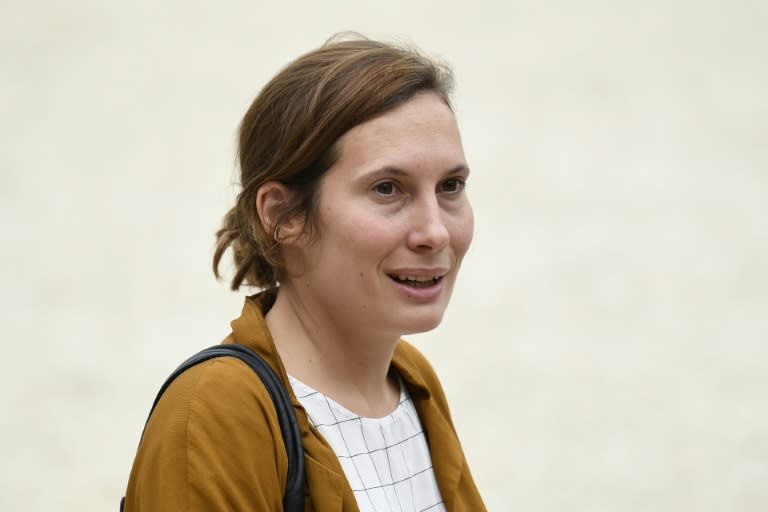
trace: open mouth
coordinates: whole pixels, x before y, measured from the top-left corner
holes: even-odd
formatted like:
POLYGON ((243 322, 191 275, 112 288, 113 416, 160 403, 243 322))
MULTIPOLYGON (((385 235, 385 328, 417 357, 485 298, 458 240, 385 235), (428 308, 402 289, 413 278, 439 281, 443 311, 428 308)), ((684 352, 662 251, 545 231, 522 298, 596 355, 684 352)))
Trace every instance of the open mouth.
POLYGON ((425 288, 436 285, 442 278, 442 276, 429 277, 427 276, 412 276, 388 274, 388 277, 397 283, 411 287, 418 288, 425 288))

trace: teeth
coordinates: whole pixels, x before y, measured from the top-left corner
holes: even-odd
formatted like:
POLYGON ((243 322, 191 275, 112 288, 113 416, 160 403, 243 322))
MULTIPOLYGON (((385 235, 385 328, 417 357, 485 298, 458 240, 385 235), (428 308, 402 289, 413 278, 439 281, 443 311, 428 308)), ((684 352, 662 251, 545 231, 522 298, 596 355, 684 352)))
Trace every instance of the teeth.
POLYGON ((436 277, 416 276, 396 275, 397 279, 403 281, 426 282, 432 281, 436 279, 436 277))

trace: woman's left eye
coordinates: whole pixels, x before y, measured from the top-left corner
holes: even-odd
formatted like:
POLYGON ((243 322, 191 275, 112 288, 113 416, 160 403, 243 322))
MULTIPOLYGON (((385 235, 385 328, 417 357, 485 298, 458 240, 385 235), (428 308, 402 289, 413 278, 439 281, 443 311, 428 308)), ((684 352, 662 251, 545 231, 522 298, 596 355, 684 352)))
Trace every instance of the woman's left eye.
POLYGON ((455 177, 457 178, 451 178, 441 183, 440 188, 441 192, 451 193, 455 193, 459 192, 463 189, 465 185, 465 181, 461 178, 455 177))

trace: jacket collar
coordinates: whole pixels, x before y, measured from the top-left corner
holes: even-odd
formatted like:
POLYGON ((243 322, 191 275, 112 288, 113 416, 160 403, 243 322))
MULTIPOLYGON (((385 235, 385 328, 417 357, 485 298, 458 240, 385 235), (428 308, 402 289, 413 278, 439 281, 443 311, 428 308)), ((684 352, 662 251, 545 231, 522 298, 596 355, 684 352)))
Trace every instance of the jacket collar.
POLYGON ((263 293, 246 297, 241 316, 231 322, 232 333, 225 342, 232 342, 245 345, 257 352, 275 371, 287 390, 295 409, 298 409, 296 416, 303 438, 309 432, 309 424, 306 413, 296 397, 290 384, 286 370, 279 356, 273 339, 265 321, 264 312, 272 305, 263 303, 266 297, 263 293))

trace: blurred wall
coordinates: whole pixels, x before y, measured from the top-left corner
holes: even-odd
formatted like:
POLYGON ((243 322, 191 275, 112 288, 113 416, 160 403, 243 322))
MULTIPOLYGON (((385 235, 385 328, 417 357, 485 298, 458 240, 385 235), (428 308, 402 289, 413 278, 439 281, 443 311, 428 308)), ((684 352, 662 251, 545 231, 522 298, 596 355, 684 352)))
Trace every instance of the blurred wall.
POLYGON ((441 373, 468 458, 490 510, 755 511, 768 509, 768 93, 768 4, 759 1, 569 2, 480 0, 469 3, 393 1, 373 4, 340 0, 322 2, 34 1, 0 4, 0 209, 2 213, 2 310, 0 510, 114 510, 123 491, 145 416, 162 379, 187 355, 224 337, 243 300, 213 279, 210 270, 213 234, 235 194, 234 135, 238 121, 261 86, 284 64, 341 30, 353 29, 374 37, 411 42, 453 64, 457 77, 457 111, 473 173, 469 189, 476 212, 476 236, 445 321, 436 332, 413 337, 441 373))

